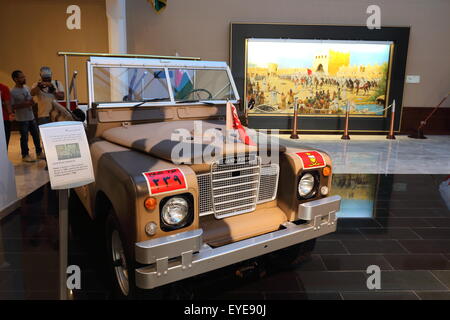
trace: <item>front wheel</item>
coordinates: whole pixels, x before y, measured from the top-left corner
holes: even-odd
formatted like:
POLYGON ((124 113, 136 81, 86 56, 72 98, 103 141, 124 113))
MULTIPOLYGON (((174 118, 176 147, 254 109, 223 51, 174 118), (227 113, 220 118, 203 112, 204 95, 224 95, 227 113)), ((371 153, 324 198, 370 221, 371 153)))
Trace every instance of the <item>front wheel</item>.
POLYGON ((135 284, 135 272, 136 264, 132 256, 126 251, 126 244, 118 222, 113 209, 112 208, 106 219, 105 228, 107 261, 106 261, 109 274, 109 279, 112 298, 123 300, 134 299, 149 299, 151 300, 164 298, 166 290, 164 287, 146 290, 138 288, 135 284))
POLYGON ((110 275, 112 292, 114 297, 126 299, 132 297, 135 290, 134 285, 134 277, 131 259, 127 256, 124 245, 123 238, 121 235, 118 223, 113 212, 110 212, 106 220, 106 228, 105 233, 106 239, 107 263, 110 275))

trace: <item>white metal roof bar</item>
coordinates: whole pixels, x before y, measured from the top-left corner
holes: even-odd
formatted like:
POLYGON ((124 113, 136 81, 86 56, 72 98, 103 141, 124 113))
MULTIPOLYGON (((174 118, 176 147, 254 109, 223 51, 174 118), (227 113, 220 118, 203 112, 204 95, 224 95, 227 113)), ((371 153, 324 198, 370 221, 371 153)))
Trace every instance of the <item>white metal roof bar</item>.
POLYGON ((94 56, 89 59, 94 67, 109 67, 132 68, 140 67, 143 68, 150 68, 154 67, 163 68, 165 67, 170 68, 190 68, 213 69, 220 69, 226 71, 228 67, 225 61, 208 61, 169 59, 163 59, 157 58, 151 59, 147 58, 113 57, 100 57, 94 56))
POLYGON ((58 55, 63 56, 75 56, 98 57, 107 57, 138 58, 160 59, 164 59, 187 60, 200 60, 200 58, 198 57, 190 57, 168 56, 154 55, 132 54, 123 54, 101 53, 91 53, 71 52, 58 52, 58 55))

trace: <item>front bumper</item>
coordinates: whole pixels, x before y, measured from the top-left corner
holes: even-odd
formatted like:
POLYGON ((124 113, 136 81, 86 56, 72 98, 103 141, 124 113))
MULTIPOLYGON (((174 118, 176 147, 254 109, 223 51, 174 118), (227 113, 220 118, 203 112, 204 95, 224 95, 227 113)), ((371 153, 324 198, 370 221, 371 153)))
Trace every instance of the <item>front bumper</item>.
POLYGON ((135 274, 137 287, 144 289, 150 289, 210 271, 265 254, 330 233, 336 230, 336 212, 339 211, 341 198, 337 195, 301 204, 298 210, 298 219, 308 220, 308 223, 299 225, 289 222, 285 223, 280 230, 226 245, 217 248, 213 248, 202 242, 202 229, 184 232, 171 236, 136 243, 135 254, 137 262, 150 265, 136 269, 135 274))

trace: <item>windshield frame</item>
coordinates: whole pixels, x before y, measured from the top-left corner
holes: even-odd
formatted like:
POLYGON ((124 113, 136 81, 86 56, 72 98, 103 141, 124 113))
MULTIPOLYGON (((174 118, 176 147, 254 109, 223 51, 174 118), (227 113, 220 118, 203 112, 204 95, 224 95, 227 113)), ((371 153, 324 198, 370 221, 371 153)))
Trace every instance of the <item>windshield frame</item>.
POLYGON ((95 104, 97 108, 111 108, 120 107, 124 108, 133 107, 140 101, 112 102, 101 102, 97 103, 95 100, 94 83, 94 68, 129 68, 152 69, 163 69, 166 76, 166 86, 169 92, 170 99, 163 101, 146 102, 141 104, 136 108, 144 107, 173 106, 204 105, 206 102, 212 104, 224 104, 229 100, 204 100, 196 102, 181 102, 174 97, 172 85, 169 75, 169 70, 174 69, 207 70, 221 70, 226 72, 235 97, 235 99, 229 101, 236 104, 239 100, 239 95, 229 67, 225 62, 213 61, 202 61, 151 59, 147 59, 99 57, 91 57, 87 63, 88 85, 88 91, 89 109, 95 104))

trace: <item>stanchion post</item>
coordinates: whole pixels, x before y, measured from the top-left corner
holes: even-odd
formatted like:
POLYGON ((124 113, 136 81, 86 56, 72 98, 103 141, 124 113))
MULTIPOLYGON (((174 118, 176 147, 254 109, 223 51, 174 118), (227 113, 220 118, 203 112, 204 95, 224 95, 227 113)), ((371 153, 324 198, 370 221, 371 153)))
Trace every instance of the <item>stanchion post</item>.
POLYGON ((59 192, 59 247, 60 287, 60 300, 67 300, 67 272, 68 250, 68 203, 69 189, 60 189, 59 192))
POLYGON ((64 55, 64 66, 65 84, 65 91, 66 105, 66 109, 70 110, 70 100, 69 83, 69 79, 68 60, 68 56, 66 55, 64 55))
POLYGON ((349 106, 349 101, 347 101, 346 111, 345 122, 344 132, 341 138, 343 140, 350 140, 349 131, 349 113, 350 115, 349 106))
POLYGON ((388 134, 386 138, 392 140, 397 138, 395 138, 394 129, 395 111, 395 100, 393 100, 392 108, 391 113, 390 125, 390 129, 388 134))
POLYGON ((73 98, 74 100, 78 101, 77 89, 76 80, 78 72, 76 71, 74 71, 73 76, 73 86, 72 91, 73 89, 73 98))
POLYGON ((292 132, 290 138, 291 139, 299 139, 298 133, 298 102, 297 104, 298 99, 296 97, 294 103, 294 108, 293 125, 292 132))
POLYGON ((408 136, 409 138, 420 139, 427 139, 427 137, 423 135, 423 130, 426 125, 428 120, 432 117, 437 110, 444 102, 450 96, 450 92, 447 93, 447 94, 440 102, 432 111, 427 117, 427 118, 420 122, 420 124, 417 130, 418 131, 408 136))

